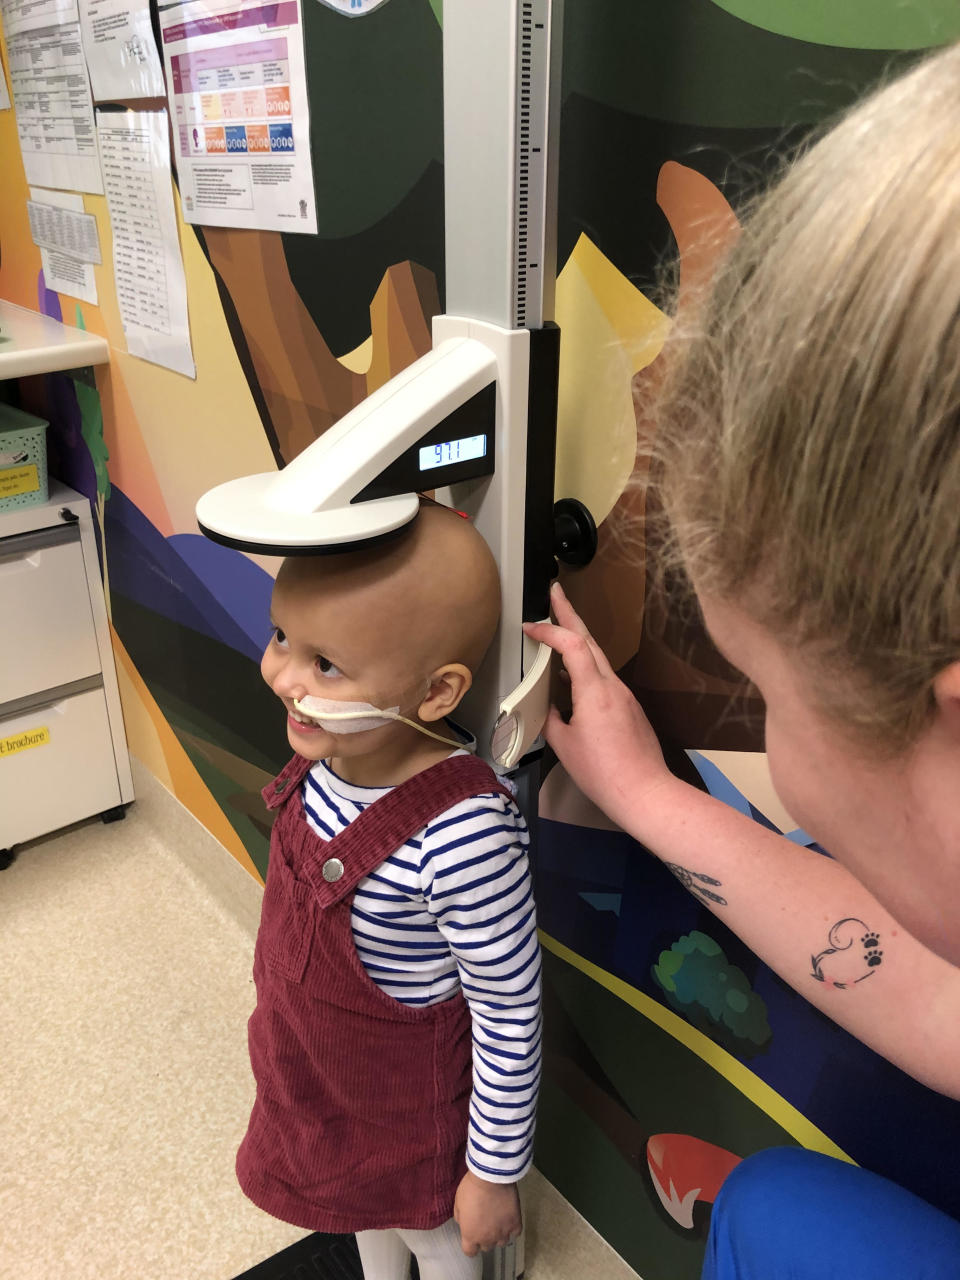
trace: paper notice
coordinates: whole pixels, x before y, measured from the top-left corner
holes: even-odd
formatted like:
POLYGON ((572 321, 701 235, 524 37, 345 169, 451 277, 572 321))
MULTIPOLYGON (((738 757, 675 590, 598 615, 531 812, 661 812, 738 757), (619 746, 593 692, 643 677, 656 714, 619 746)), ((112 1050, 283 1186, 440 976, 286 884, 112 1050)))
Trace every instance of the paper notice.
POLYGON ((91 96, 81 42, 76 0, 2 0, 1 4, 19 138, 27 181, 32 184, 102 194, 103 188, 98 157, 91 96))
POLYGON ((167 113, 97 110, 97 126, 107 199, 113 232, 113 261, 116 291, 129 353, 190 377, 196 377, 190 341, 186 289, 173 200, 167 113))
POLYGON ((62 251, 84 262, 98 264, 102 262, 95 216, 81 212, 76 212, 30 199, 27 204, 32 239, 38 247, 62 251))
POLYGON ((0 110, 7 110, 11 108, 12 104, 5 71, 0 57, 0 110))
POLYGON ((148 0, 79 0, 80 19, 84 46, 94 99, 102 101, 164 96, 166 91, 160 62, 151 25, 148 0))
MULTIPOLYGON (((93 265, 59 248, 41 248, 41 260, 46 287, 51 290, 75 298, 96 306, 98 298, 93 265)), ((53 208, 68 211, 73 215, 84 215, 83 196, 38 188, 30 188, 30 201, 36 203, 46 215, 53 208)), ((99 240, 97 246, 99 263, 99 240)))
POLYGON ((63 23, 74 22, 78 19, 77 0, 2 0, 0 7, 3 16, 4 30, 6 37, 29 30, 33 30, 63 23))
POLYGON ((316 220, 300 6, 299 0, 176 0, 160 6, 159 13, 184 215, 187 221, 216 226, 271 229, 315 234, 316 220))

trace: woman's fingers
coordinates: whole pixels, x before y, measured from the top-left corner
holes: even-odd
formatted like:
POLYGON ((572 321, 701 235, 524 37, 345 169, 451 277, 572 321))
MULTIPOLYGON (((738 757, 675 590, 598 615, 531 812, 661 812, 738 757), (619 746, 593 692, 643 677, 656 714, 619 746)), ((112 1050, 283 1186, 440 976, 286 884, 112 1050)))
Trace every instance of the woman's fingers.
POLYGON ((551 605, 557 623, 585 639, 593 652, 599 669, 604 674, 612 674, 612 669, 601 648, 591 634, 583 621, 570 603, 558 581, 551 586, 551 605))
MULTIPOLYGON (((575 633, 562 626, 549 623, 523 624, 523 631, 533 640, 546 644, 560 655, 574 685, 582 685, 605 674, 598 662, 598 650, 586 635, 575 633)), ((609 672, 609 665, 604 662, 609 672)))

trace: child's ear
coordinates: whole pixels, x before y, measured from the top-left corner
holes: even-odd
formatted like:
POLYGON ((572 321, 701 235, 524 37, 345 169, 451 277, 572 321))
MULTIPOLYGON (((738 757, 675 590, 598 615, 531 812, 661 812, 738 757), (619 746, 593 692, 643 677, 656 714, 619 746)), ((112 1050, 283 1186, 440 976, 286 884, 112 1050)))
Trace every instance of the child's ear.
POLYGON ((430 676, 430 687, 418 710, 419 719, 430 722, 439 720, 453 712, 472 685, 472 673, 465 665, 458 663, 451 663, 436 669, 430 676))

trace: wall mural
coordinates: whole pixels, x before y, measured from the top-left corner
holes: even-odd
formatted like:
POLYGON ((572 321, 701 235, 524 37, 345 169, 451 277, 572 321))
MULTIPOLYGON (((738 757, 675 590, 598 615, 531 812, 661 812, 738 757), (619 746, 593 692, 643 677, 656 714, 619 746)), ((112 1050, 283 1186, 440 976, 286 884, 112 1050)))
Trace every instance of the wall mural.
MULTIPOLYGON (((180 226, 197 376, 192 381, 127 356, 112 279, 110 227, 104 199, 86 195, 103 244, 98 308, 47 291, 29 232, 13 112, 0 113, 0 163, 7 178, 0 210, 0 281, 4 297, 108 336, 110 365, 21 382, 23 404, 52 418, 51 453, 57 474, 90 497, 97 514, 129 740, 135 753, 253 875, 263 878, 270 831, 258 792, 289 756, 283 722, 258 672, 275 562, 220 548, 198 535, 192 509, 201 492, 232 476, 281 466, 370 392, 430 348, 430 319, 443 308, 441 6, 438 0, 313 0, 304 10, 319 228, 317 237, 180 226)), ((652 560, 643 546, 643 500, 632 480, 638 435, 656 429, 645 413, 668 320, 657 304, 657 266, 679 250, 682 288, 711 269, 696 243, 705 220, 736 235, 736 204, 808 130, 913 52, 960 34, 954 4, 938 0, 907 8, 893 0, 799 7, 780 0, 566 0, 557 297, 562 343, 557 492, 584 500, 600 523, 600 554, 586 570, 565 572, 567 592, 655 722, 674 770, 789 838, 810 845, 773 795, 761 750, 759 703, 683 611, 665 608, 649 592, 652 560)), ((536 875, 546 966, 546 1067, 538 1139, 538 1167, 646 1280, 684 1280, 698 1275, 709 1208, 725 1176, 745 1155, 770 1144, 801 1143, 860 1162, 900 1181, 945 1210, 960 1214, 960 1187, 942 1171, 954 1168, 960 1129, 955 1106, 905 1077, 804 1003, 706 910, 714 890, 705 878, 684 888, 583 799, 556 765, 544 781, 536 875)), ((872 964, 854 929, 824 941, 822 956, 847 950, 851 981, 872 964)))

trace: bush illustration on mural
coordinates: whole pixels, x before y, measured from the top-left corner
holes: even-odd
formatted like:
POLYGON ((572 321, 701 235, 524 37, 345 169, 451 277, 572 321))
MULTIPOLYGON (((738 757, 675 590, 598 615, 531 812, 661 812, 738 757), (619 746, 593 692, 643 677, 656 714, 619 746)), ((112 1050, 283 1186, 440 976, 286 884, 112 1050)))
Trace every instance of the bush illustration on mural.
POLYGON ((693 1025, 730 1052, 742 1057, 752 1056, 767 1046, 772 1036, 765 1003, 752 989, 746 975, 737 967, 729 963, 720 945, 701 931, 693 931, 674 942, 669 950, 662 951, 651 971, 671 1007, 693 1025))

